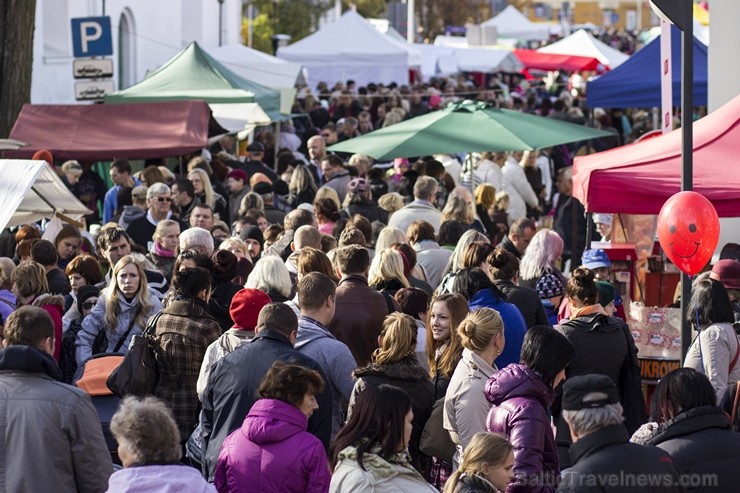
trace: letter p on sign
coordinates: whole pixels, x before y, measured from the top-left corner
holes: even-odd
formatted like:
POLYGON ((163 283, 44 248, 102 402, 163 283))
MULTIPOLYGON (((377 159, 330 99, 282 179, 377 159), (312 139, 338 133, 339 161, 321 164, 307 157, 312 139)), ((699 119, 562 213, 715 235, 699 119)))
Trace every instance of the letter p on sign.
POLYGON ((110 17, 106 16, 104 17, 76 18, 71 20, 74 58, 113 55, 112 46, 111 24, 110 17))

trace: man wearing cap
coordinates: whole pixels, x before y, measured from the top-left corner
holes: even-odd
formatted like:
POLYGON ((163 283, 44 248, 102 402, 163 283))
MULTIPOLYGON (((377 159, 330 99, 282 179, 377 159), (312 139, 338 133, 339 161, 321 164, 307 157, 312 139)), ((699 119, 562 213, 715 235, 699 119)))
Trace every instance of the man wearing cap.
POLYGON ((562 472, 562 479, 557 491, 561 493, 603 493, 628 491, 651 492, 680 492, 678 472, 670 456, 660 448, 630 443, 630 435, 623 423, 622 411, 616 386, 609 377, 597 374, 588 374, 567 379, 563 385, 562 414, 569 428, 573 443, 568 451, 574 466, 562 472))
POLYGON ((238 169, 233 169, 227 176, 227 187, 229 191, 229 217, 233 222, 237 219, 242 200, 249 191, 248 182, 248 175, 244 170, 238 169))
POLYGON ((339 197, 340 203, 344 201, 345 196, 347 195, 349 184, 352 179, 349 172, 344 165, 342 159, 335 155, 328 155, 321 161, 321 167, 324 179, 324 185, 335 190, 339 197))
POLYGON ((266 219, 272 224, 278 224, 282 225, 287 212, 285 212, 275 207, 273 203, 275 196, 273 185, 270 183, 262 181, 255 184, 253 188, 253 192, 261 196, 264 203, 264 211, 266 219))
POLYGON ((263 173, 272 181, 277 180, 278 177, 275 171, 266 165, 263 161, 265 150, 265 148, 263 144, 259 142, 252 142, 247 147, 247 152, 248 154, 244 169, 250 178, 256 173, 263 173))
POLYGON ((134 242, 149 251, 153 249, 152 237, 156 229, 157 224, 164 219, 171 219, 177 221, 180 225, 181 231, 186 229, 188 225, 175 216, 171 210, 171 204, 172 200, 170 187, 163 183, 153 183, 147 190, 147 201, 148 209, 146 215, 131 222, 126 230, 129 235, 134 242))
POLYGON ((140 185, 133 188, 131 192, 132 201, 132 205, 125 205, 122 213, 118 221, 119 226, 125 230, 131 222, 145 216, 147 212, 147 186, 140 185))
POLYGON ((348 189, 349 205, 340 211, 340 216, 348 219, 356 214, 360 214, 371 222, 379 221, 384 224, 388 224, 388 212, 377 206, 372 200, 370 187, 366 178, 353 178, 349 184, 348 189))
MULTIPOLYGON (((326 375, 317 363, 294 348, 297 335, 298 321, 292 309, 284 303, 269 303, 260 310, 254 340, 225 356, 212 367, 203 396, 202 426, 204 454, 203 472, 209 480, 213 480, 217 461, 224 439, 242 425, 245 416, 259 397, 257 391, 265 375, 275 361, 293 362, 319 372, 323 380, 327 381, 326 375)), ((317 436, 328 450, 331 431, 331 388, 327 385, 324 391, 315 397, 319 407, 308 420, 307 431, 317 436)))
MULTIPOLYGON (((591 249, 584 251, 582 258, 582 266, 587 268, 593 270, 597 281, 602 281, 610 284, 613 290, 613 294, 611 298, 616 312, 615 316, 626 321, 626 315, 622 299, 616 287, 611 282, 611 268, 612 264, 605 250, 601 249, 591 249)), ((603 286, 599 289, 606 289, 606 286, 603 286)), ((610 316, 613 314, 607 311, 610 316)))
POLYGON ((714 264, 709 277, 723 284, 727 291, 734 314, 735 321, 734 326, 736 330, 740 327, 740 262, 732 259, 723 259, 714 264))

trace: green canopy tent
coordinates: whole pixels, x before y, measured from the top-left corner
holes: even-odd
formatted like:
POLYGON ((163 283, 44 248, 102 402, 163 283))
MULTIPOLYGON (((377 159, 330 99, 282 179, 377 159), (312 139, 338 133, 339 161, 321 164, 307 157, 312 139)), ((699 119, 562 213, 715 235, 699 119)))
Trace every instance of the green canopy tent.
POLYGON ((130 87, 105 97, 105 103, 118 103, 184 100, 203 100, 210 104, 258 103, 264 112, 275 122, 289 117, 280 114, 280 92, 245 79, 223 65, 204 51, 196 42, 192 42, 164 65, 148 75, 145 79, 130 87))
POLYGON ((469 101, 451 104, 443 110, 433 112, 330 146, 328 150, 341 152, 366 154, 378 160, 389 160, 394 158, 469 152, 533 150, 561 144, 588 140, 614 135, 608 132, 549 118, 493 107, 486 103, 469 101))

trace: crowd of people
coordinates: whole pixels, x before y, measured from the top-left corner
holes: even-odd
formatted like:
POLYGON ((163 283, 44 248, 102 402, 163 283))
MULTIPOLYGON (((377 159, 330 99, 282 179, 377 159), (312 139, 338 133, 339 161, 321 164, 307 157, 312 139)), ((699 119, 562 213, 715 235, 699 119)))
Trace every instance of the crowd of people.
MULTIPOLYGON (((691 302, 697 313, 697 337, 682 368, 662 378, 647 413, 636 350, 604 250, 585 250, 586 225, 582 207, 572 195, 571 148, 561 147, 526 153, 489 153, 396 160, 387 168, 365 156, 331 154, 327 145, 392 121, 422 114, 438 103, 430 87, 373 97, 379 87, 357 90, 347 84, 327 109, 317 100, 310 111, 314 132, 300 133, 287 124, 278 143, 266 130, 239 155, 233 139, 227 136, 176 171, 154 162, 137 173, 126 159, 116 159, 110 166, 111 189, 101 191, 89 163, 65 162, 58 169, 68 187, 96 211, 85 220, 101 225, 94 233, 55 221, 6 229, 0 238, 0 310, 3 345, 0 355, 0 415, 3 491, 386 492, 554 492, 621 491, 630 478, 663 478, 639 491, 701 491, 707 481, 727 492, 740 478, 733 461, 740 453, 738 394, 740 342, 732 325, 740 320, 740 246, 726 246, 720 262, 698 280, 691 302), (154 394, 145 398, 113 396, 104 381, 138 334, 150 333, 159 370, 154 394)), ((572 117, 573 101, 560 98, 549 117, 572 117)), ((603 217, 598 230, 608 241, 610 217, 603 217)))

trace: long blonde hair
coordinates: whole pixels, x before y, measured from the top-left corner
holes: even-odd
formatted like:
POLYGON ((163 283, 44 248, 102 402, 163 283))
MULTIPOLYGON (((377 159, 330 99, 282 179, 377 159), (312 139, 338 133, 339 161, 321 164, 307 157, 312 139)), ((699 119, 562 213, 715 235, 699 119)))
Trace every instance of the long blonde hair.
POLYGON ((470 443, 465 449, 464 455, 461 463, 459 467, 450 477, 447 481, 444 488, 443 493, 454 493, 461 476, 464 474, 471 476, 480 474, 483 464, 495 467, 503 465, 513 450, 513 446, 504 435, 496 433, 479 432, 474 435, 470 443))
POLYGON ((469 310, 467 302, 463 296, 459 294, 446 293, 433 298, 427 312, 426 329, 426 341, 425 352, 428 360, 431 378, 435 378, 437 371, 450 379, 461 357, 463 348, 461 338, 457 331, 458 327, 468 314, 469 310), (450 314, 450 336, 448 341, 435 341, 432 334, 432 325, 431 320, 433 307, 436 302, 444 303, 450 314), (446 343, 444 350, 437 360, 436 356, 436 349, 446 343))
POLYGON ((469 245, 477 241, 487 242, 490 243, 490 241, 486 236, 472 229, 465 232, 460 238, 450 258, 443 274, 444 275, 450 272, 458 272, 462 267, 462 261, 469 245))
POLYGON ((404 269, 403 260, 400 253, 395 250, 389 248, 377 252, 369 268, 369 275, 368 286, 373 287, 385 281, 397 280, 405 287, 410 287, 409 282, 404 274, 404 269))
POLYGON ((396 362, 407 356, 415 354, 415 350, 417 338, 417 326, 413 318, 409 315, 397 312, 387 315, 383 323, 383 329, 380 336, 380 347, 375 350, 372 354, 372 359, 374 364, 381 365, 396 362))
POLYGON ((317 186, 312 175, 305 166, 297 166, 293 171, 289 186, 289 191, 291 195, 296 195, 306 190, 317 191, 317 186))
POLYGON ((463 191, 456 188, 449 195, 446 203, 442 211, 442 222, 453 220, 458 221, 465 225, 471 225, 475 219, 475 211, 473 203, 466 200, 464 194, 470 194, 467 190, 463 191))
POLYGON ((193 175, 197 175, 201 180, 205 197, 204 198, 204 203, 208 205, 215 210, 215 197, 210 179, 206 171, 202 169, 196 168, 191 170, 188 174, 188 180, 193 175))
POLYGON ((145 272, 142 265, 131 255, 126 255, 117 262, 114 267, 111 276, 111 283, 107 291, 104 322, 109 333, 113 333, 118 325, 118 319, 121 313, 120 302, 117 295, 122 292, 118 284, 117 275, 125 266, 132 264, 136 266, 138 277, 139 275, 139 286, 136 296, 138 300, 136 311, 134 316, 136 325, 143 328, 146 326, 147 320, 146 314, 152 311, 153 305, 150 300, 150 296, 145 272))
POLYGON ((503 334, 504 326, 501 316, 496 310, 489 308, 481 308, 467 315, 466 317, 457 328, 463 347, 474 352, 480 352, 485 350, 489 345, 494 337, 499 334, 503 334))

